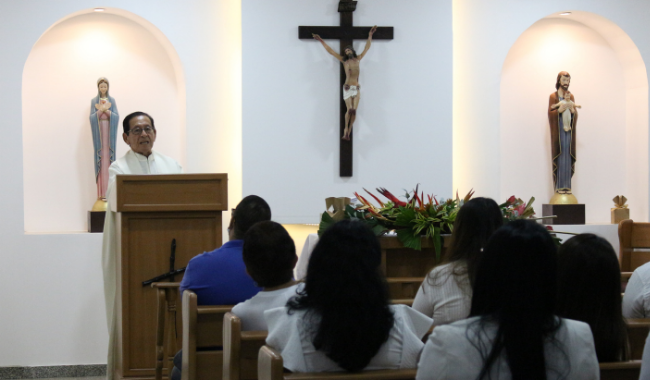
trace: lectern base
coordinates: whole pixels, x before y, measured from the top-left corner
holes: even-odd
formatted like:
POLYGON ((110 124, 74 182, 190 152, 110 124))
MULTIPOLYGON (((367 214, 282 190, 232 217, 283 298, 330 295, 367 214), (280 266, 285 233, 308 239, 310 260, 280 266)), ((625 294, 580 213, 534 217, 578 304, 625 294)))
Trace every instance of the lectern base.
POLYGON ((105 211, 88 211, 88 232, 93 233, 102 233, 104 228, 105 211))
POLYGON ((553 225, 572 225, 585 224, 585 204, 542 204, 542 216, 550 216, 554 215, 558 217, 554 218, 542 219, 544 224, 553 225))

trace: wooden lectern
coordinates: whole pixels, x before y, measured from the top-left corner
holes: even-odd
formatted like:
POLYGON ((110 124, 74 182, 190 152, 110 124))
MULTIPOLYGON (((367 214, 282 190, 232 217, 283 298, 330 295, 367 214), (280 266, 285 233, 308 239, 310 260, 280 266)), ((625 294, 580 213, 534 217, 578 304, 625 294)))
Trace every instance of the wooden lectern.
MULTIPOLYGON (((155 374, 156 354, 156 291, 149 286, 143 287, 142 282, 170 271, 171 240, 176 239, 175 269, 185 267, 191 258, 203 252, 212 250, 222 245, 222 211, 227 210, 227 174, 175 174, 171 175, 117 175, 116 180, 116 202, 111 203, 111 210, 116 212, 117 239, 119 248, 118 256, 117 321, 117 356, 115 374, 118 379, 153 379, 155 374)), ((181 330, 180 315, 176 322, 179 337, 181 330)), ((183 275, 179 275, 165 281, 180 281, 183 275)))

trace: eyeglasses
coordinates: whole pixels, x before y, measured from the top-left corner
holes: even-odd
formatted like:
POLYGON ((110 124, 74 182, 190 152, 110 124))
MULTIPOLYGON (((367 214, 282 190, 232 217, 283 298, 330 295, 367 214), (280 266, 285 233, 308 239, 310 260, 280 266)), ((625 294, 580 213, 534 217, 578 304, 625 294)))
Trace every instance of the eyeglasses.
POLYGON ((135 135, 141 135, 143 131, 147 133, 148 135, 154 133, 155 131, 155 129, 150 127, 145 127, 144 129, 140 128, 136 128, 129 131, 129 133, 131 133, 135 135))

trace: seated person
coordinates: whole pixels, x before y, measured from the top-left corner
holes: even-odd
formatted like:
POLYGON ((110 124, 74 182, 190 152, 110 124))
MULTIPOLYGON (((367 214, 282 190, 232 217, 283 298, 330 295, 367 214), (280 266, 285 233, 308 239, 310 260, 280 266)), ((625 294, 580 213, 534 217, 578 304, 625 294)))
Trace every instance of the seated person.
POLYGON ((623 296, 623 316, 626 318, 650 318, 650 263, 646 263, 635 270, 629 280, 623 296))
POLYGON ((258 222, 271 220, 271 211, 267 202, 258 196, 251 195, 246 197, 238 204, 233 213, 228 231, 230 240, 214 251, 204 253, 195 257, 190 260, 180 285, 180 293, 188 289, 194 291, 197 295, 198 305, 234 305, 252 297, 260 291, 247 273, 242 257, 243 238, 248 229, 258 222))
POLYGON ((257 223, 248 230, 244 237, 243 254, 243 260, 246 266, 246 271, 252 278, 257 286, 262 287, 262 290, 250 299, 236 305, 231 311, 240 318, 242 325, 242 331, 267 331, 267 325, 263 315, 265 310, 285 306, 289 298, 296 294, 297 283, 293 279, 293 270, 297 261, 296 251, 294 242, 282 225, 271 221, 257 223))
MULTIPOLYGON (((269 205, 261 197, 254 195, 249 195, 240 202, 232 213, 228 231, 230 240, 214 251, 204 253, 194 257, 189 262, 180 285, 181 294, 187 289, 194 291, 197 295, 197 301, 199 305, 234 305, 250 298, 257 294, 261 290, 255 284, 252 278, 247 274, 242 255, 242 250, 244 243, 243 238, 247 231, 256 223, 271 220, 271 211, 269 205)), ((181 380, 182 349, 174 356, 171 374, 171 380, 181 380)))
POLYGON ((369 227, 358 221, 342 220, 325 231, 310 257, 304 286, 286 307, 271 309, 264 313, 270 330, 266 343, 281 352, 286 370, 297 372, 353 371, 382 369, 415 368, 419 354, 423 346, 422 339, 433 323, 431 319, 407 306, 390 304, 386 280, 380 271, 381 253, 378 239, 369 227))
POLYGON ((599 378, 599 366, 590 329, 586 323, 560 318, 554 315, 557 283, 557 261, 555 244, 546 229, 535 221, 517 220, 505 225, 495 232, 486 244, 483 257, 477 269, 473 292, 470 318, 446 325, 436 326, 429 338, 421 355, 416 379, 492 379, 524 380, 539 379, 593 380, 599 378))
POLYGON ((612 362, 628 360, 629 353, 627 327, 622 314, 621 283, 621 276, 618 258, 611 244, 606 240, 593 234, 581 234, 570 239, 561 245, 558 252, 558 287, 556 313, 560 317, 589 323, 594 339, 596 351, 599 362, 612 362))
POLYGON ((472 292, 471 288, 475 278, 477 264, 482 256, 482 250, 492 233, 504 224, 501 210, 494 200, 486 198, 476 198, 467 202, 460 208, 455 221, 450 244, 446 251, 445 257, 442 263, 434 268, 427 276, 418 291, 413 303, 413 308, 434 319, 434 324, 439 325, 450 323, 468 317, 470 310, 472 292))

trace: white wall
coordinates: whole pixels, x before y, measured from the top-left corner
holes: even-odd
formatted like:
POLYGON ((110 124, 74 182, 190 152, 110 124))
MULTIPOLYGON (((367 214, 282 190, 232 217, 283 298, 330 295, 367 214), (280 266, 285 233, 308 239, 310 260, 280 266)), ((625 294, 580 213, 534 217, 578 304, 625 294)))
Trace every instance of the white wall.
MULTIPOLYGON (((90 13, 93 7, 107 6, 106 2, 79 0, 63 0, 55 2, 39 0, 28 2, 0 2, 0 113, 2 117, 0 123, 0 195, 0 278, 2 289, 0 296, 0 366, 26 366, 106 363, 107 339, 100 258, 101 254, 101 234, 76 233, 58 234, 25 234, 25 205, 23 165, 23 127, 21 94, 23 73, 30 52, 41 36, 60 20, 78 13, 90 13)), ((180 66, 186 83, 186 168, 188 172, 224 172, 229 174, 229 194, 232 207, 241 197, 241 10, 239 0, 196 0, 184 2, 149 0, 136 1, 116 0, 110 2, 107 12, 122 15, 146 27, 169 53, 170 49, 177 54, 180 66)), ((71 101, 75 106, 80 102, 84 109, 93 94, 94 75, 87 93, 83 91, 81 101, 71 101)), ((157 124, 167 122, 156 117, 157 124)), ((116 82, 113 95, 118 94, 116 82)))
MULTIPOLYGON (((412 0, 406 3, 388 0, 360 1, 354 14, 354 24, 358 26, 394 26, 395 35, 392 41, 375 40, 361 64, 361 99, 354 129, 353 178, 339 178, 339 64, 315 40, 298 40, 298 25, 339 26, 338 1, 266 0, 248 0, 243 2, 243 152, 244 194, 256 193, 268 200, 273 209, 274 219, 284 223, 316 223, 325 206, 324 199, 331 196, 352 196, 355 191, 385 187, 397 194, 404 194, 403 189, 411 190, 420 182, 420 189, 446 198, 452 195, 451 150, 451 1, 412 0)), ((365 45, 364 40, 355 42, 355 48, 359 53, 365 45)), ((339 47, 338 41, 327 40, 336 51, 339 47)), ((470 189, 460 187, 462 193, 470 189)))
POLYGON ((97 198, 94 169, 93 143, 89 119, 90 99, 97 95, 96 78, 105 77, 110 81, 109 94, 114 98, 120 115, 115 157, 122 157, 129 148, 122 140, 122 119, 133 111, 145 111, 154 117, 158 132, 155 149, 175 158, 185 167, 185 92, 177 89, 177 80, 171 60, 164 48, 145 27, 124 17, 102 12, 94 12, 70 18, 58 24, 46 32, 34 46, 27 60, 23 73, 23 147, 25 210, 25 232, 54 232, 87 231, 87 214, 97 198))
MULTIPOLYGON (((574 95, 577 104, 582 105, 577 124, 577 151, 576 172, 572 182, 573 192, 581 203, 586 203, 586 221, 594 223, 609 223, 613 195, 626 194, 633 204, 638 205, 639 199, 630 198, 627 186, 627 175, 638 176, 644 173, 628 173, 626 154, 627 138, 626 108, 627 100, 624 71, 616 53, 605 39, 592 28, 566 17, 540 20, 523 33, 510 50, 503 66, 500 95, 501 194, 515 194, 523 198, 536 197, 540 205, 549 201, 553 193, 551 145, 547 112, 549 94, 554 92, 557 73, 564 70, 572 75, 570 90, 574 95)), ((647 107, 641 107, 642 111, 648 112, 647 107)))
MULTIPOLYGON (((454 8, 454 186, 462 188, 474 185, 478 193, 501 199, 511 193, 502 194, 501 179, 506 168, 500 154, 510 148, 502 145, 500 125, 502 72, 508 53, 520 36, 532 25, 544 17, 564 11, 590 12, 605 18, 622 29, 636 46, 643 61, 650 59, 650 37, 647 33, 647 15, 650 10, 650 3, 636 2, 583 1, 579 0, 535 2, 462 0, 455 0, 454 8)), ((647 220, 647 201, 631 205, 634 218, 641 221, 647 220)), ((640 167, 633 170, 647 172, 647 152, 635 145, 634 150, 638 155, 638 161, 642 161, 640 167)), ((635 187, 633 178, 626 178, 628 191, 635 191, 634 187, 646 190, 637 197, 648 197, 647 180, 635 187)), ((591 126, 584 121, 587 114, 596 108, 587 106, 581 113, 577 132, 588 130, 591 126)), ((572 72, 572 87, 587 82, 590 73, 572 72)), ((588 172, 586 159, 593 156, 583 145, 578 158, 583 171, 588 172)), ((610 177, 605 170, 594 174, 600 181, 598 186, 609 186, 610 177)), ((521 174, 520 182, 537 180, 533 177, 548 175, 527 171, 521 174)), ((635 126, 635 135, 642 145, 648 146, 647 136, 635 126)), ((600 220, 603 204, 620 191, 615 191, 597 206, 598 219, 592 214, 593 221, 600 220)), ((578 92, 579 85, 573 89, 580 103, 591 97, 584 91, 578 92)), ((531 128, 544 128, 543 121, 531 121, 531 128)), ((648 131, 647 114, 638 120, 644 125, 643 130, 648 131)), ((607 39, 607 29, 591 27, 607 39)), ((548 197, 548 184, 532 195, 541 193, 548 197)), ((637 83, 645 93, 647 105, 647 87, 643 88, 644 83, 637 83)), ((553 87, 544 90, 543 95, 548 96, 553 87)), ((627 141, 634 140, 631 136, 626 136, 627 141)), ((581 192, 591 190, 575 188, 581 192)), ((553 76, 550 80, 550 87, 554 81, 553 76)), ((602 92, 609 90, 603 87, 602 92)), ((628 98, 632 95, 627 91, 628 98)))

